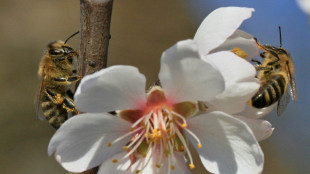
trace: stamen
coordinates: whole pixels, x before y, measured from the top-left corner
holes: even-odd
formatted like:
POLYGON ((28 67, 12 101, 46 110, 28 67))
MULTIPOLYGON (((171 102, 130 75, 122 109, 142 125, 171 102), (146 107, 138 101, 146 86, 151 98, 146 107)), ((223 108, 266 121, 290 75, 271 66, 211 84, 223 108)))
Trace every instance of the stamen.
POLYGON ((134 173, 138 174, 142 171, 140 170, 136 170, 136 172, 134 173))
POLYGON ((108 142, 108 147, 109 147, 113 146, 111 145, 121 140, 126 137, 131 135, 142 129, 142 127, 140 127, 138 128, 133 131, 127 133, 116 139, 112 142, 108 142))
POLYGON ((151 112, 146 115, 145 115, 140 118, 133 124, 132 124, 131 128, 135 128, 143 119, 144 121, 144 117, 145 118, 152 114, 153 112, 152 110, 151 112))
POLYGON ((182 120, 183 124, 187 124, 186 119, 181 115, 173 111, 171 111, 172 113, 173 114, 178 117, 182 120))
POLYGON ((191 131, 188 129, 183 129, 190 134, 197 142, 198 149, 199 148, 203 147, 202 146, 200 139, 191 131))
POLYGON ((117 159, 113 159, 112 161, 113 163, 117 163, 119 161, 117 159))
MULTIPOLYGON (((139 147, 141 143, 144 139, 145 138, 140 138, 140 139, 136 144, 130 151, 131 152, 129 152, 121 159, 124 159, 128 157, 139 147)), ((143 135, 142 133, 141 135, 143 135)))
POLYGON ((175 166, 173 165, 171 165, 171 169, 174 170, 175 168, 175 166))
POLYGON ((193 160, 191 154, 187 145, 186 146, 186 142, 183 136, 178 129, 174 129, 176 130, 176 133, 181 141, 185 149, 186 153, 187 153, 190 160, 190 164, 193 164, 193 160))
POLYGON ((158 168, 162 167, 159 165, 161 164, 159 164, 154 165, 158 168))

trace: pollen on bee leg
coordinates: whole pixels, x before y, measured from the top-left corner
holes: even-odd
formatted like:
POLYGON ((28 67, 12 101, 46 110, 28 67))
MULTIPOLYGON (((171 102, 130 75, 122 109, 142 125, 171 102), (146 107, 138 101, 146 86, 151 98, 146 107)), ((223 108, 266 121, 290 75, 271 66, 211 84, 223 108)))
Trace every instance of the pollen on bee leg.
POLYGON ((238 56, 245 59, 247 57, 248 53, 247 53, 240 48, 236 47, 232 49, 232 52, 238 56))
POLYGON ((119 161, 117 159, 113 159, 112 161, 113 163, 117 163, 119 161))

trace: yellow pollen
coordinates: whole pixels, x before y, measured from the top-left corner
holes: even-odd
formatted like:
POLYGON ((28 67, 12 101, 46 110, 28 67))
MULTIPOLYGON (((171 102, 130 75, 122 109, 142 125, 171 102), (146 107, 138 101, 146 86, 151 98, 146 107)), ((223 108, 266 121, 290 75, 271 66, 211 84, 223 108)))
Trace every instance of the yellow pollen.
POLYGON ((126 151, 128 150, 128 146, 123 146, 123 150, 126 151))
POLYGON ((142 170, 136 170, 136 174, 139 174, 141 171, 142 170))
POLYGON ((144 159, 146 157, 146 153, 143 153, 142 157, 143 156, 144 159))
POLYGON ((117 159, 113 159, 112 161, 113 163, 117 163, 119 161, 117 159))
POLYGON ((245 59, 246 58, 248 54, 240 48, 236 47, 232 49, 232 52, 238 56, 245 59))
POLYGON ((112 143, 110 142, 108 142, 108 147, 111 147, 112 145, 112 143))
POLYGON ((186 148, 182 145, 180 148, 181 151, 184 151, 185 149, 186 148))
POLYGON ((162 167, 159 165, 161 164, 159 164, 154 165, 158 168, 162 167))
POLYGON ((171 165, 171 169, 174 170, 175 168, 175 166, 173 165, 171 165))
POLYGON ((176 135, 175 137, 175 134, 171 134, 170 137, 170 139, 175 139, 176 135))
POLYGON ((131 133, 134 129, 132 126, 130 129, 131 133))
POLYGON ((194 169, 195 167, 195 165, 193 164, 189 164, 190 169, 194 169))
POLYGON ((198 143, 200 144, 197 144, 198 148, 202 148, 203 147, 202 144, 198 143))
POLYGON ((184 122, 181 126, 182 128, 186 128, 187 126, 186 122, 185 124, 184 122))

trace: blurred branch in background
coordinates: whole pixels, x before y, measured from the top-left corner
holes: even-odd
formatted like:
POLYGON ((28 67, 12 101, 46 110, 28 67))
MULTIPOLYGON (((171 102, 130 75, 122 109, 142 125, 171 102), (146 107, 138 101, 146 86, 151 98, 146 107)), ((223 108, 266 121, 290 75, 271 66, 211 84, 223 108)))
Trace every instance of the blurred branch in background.
MULTIPOLYGON (((78 75, 84 76, 95 72, 107 67, 107 60, 108 50, 110 35, 110 28, 113 0, 80 0, 80 45, 78 63, 78 75)), ((89 170, 82 173, 83 174, 96 174, 98 171, 98 167, 89 170)), ((68 172, 71 174, 76 174, 74 173, 68 172)))

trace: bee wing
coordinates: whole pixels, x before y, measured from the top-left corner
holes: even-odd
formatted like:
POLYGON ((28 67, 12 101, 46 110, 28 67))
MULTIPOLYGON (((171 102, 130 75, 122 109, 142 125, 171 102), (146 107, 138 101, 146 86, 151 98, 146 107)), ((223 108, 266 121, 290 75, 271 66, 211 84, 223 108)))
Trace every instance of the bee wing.
POLYGON ((42 90, 42 82, 39 87, 39 89, 35 97, 35 107, 36 113, 39 119, 41 120, 45 120, 45 117, 42 110, 41 104, 40 97, 42 90))
POLYGON ((289 92, 287 89, 286 91, 280 99, 279 99, 277 107, 277 116, 281 116, 283 113, 283 112, 287 106, 290 101, 291 97, 289 92))
POLYGON ((291 98, 295 101, 297 101, 298 97, 297 93, 296 84, 290 68, 288 64, 287 65, 287 70, 289 81, 289 89, 291 98))

